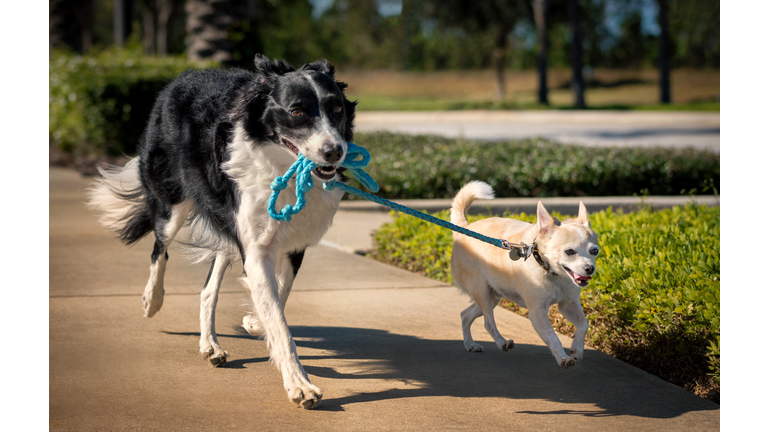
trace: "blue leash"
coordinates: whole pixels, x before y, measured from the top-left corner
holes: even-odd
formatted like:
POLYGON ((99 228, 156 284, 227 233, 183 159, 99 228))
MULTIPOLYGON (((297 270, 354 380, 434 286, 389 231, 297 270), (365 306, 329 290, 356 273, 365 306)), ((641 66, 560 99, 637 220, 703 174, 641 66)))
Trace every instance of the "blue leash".
MULTIPOLYGON (((272 192, 268 204, 268 209, 270 216, 279 221, 290 221, 292 216, 301 211, 305 204, 305 195, 314 185, 311 176, 311 171, 320 166, 300 154, 297 160, 284 175, 275 179, 271 185, 272 192), (295 206, 286 205, 281 212, 275 212, 275 204, 280 191, 285 189, 289 180, 297 171, 296 190, 297 201, 295 206)), ((525 261, 531 255, 533 247, 524 243, 518 244, 502 239, 492 238, 456 225, 449 222, 371 194, 335 180, 323 182, 323 188, 330 191, 337 188, 343 191, 410 215, 509 251, 512 261, 523 257, 525 261)), ((368 189, 374 192, 378 191, 379 187, 376 183, 363 169, 370 160, 370 154, 363 148, 348 142, 347 158, 340 166, 348 168, 352 175, 368 189)))
MULTIPOLYGON (((293 216, 301 211, 305 207, 305 195, 314 185, 311 173, 319 165, 300 154, 298 158, 283 176, 277 177, 271 184, 272 193, 268 202, 268 211, 271 217, 276 220, 289 222, 293 216), (297 200, 295 205, 288 204, 279 212, 275 211, 276 202, 280 192, 287 188, 288 182, 296 173, 296 194, 297 200)), ((348 169, 355 178, 371 191, 376 192, 380 189, 377 183, 362 169, 370 162, 370 154, 363 148, 351 143, 347 143, 347 154, 344 161, 340 166, 348 169)))

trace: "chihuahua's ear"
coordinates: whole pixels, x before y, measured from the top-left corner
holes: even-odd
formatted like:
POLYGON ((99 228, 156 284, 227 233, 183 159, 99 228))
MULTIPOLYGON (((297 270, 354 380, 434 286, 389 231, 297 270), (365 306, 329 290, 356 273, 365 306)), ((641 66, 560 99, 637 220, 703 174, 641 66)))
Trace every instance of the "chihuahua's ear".
POLYGON ((579 211, 577 219, 577 223, 578 222, 585 226, 589 228, 591 228, 589 217, 587 210, 584 204, 580 201, 579 207, 579 211))
POLYGON ((537 206, 537 224, 539 232, 539 235, 546 236, 551 235, 553 231, 557 224, 557 222, 548 212, 540 200, 537 206))

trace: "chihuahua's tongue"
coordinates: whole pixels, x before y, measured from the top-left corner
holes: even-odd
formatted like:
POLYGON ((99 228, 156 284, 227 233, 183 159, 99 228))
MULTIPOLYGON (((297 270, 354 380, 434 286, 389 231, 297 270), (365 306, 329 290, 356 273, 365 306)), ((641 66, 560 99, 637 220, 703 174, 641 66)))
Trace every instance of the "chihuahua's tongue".
POLYGON ((587 276, 575 275, 576 282, 577 281, 587 281, 591 280, 591 276, 587 276))

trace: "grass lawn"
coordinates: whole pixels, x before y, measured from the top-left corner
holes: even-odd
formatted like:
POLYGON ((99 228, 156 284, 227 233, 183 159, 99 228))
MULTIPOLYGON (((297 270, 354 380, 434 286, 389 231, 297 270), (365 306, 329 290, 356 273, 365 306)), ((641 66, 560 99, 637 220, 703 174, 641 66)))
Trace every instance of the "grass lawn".
MULTIPOLYGON (((350 85, 347 93, 350 98, 359 100, 358 109, 363 111, 384 110, 452 110, 483 109, 571 109, 573 97, 569 86, 570 70, 551 70, 548 75, 550 107, 537 104, 537 76, 535 71, 508 71, 505 76, 507 95, 502 101, 498 96, 494 72, 489 70, 471 71, 406 72, 402 71, 344 71, 337 74, 338 78, 350 85)), ((682 69, 672 71, 672 104, 666 105, 659 104, 658 72, 652 69, 644 70, 595 70, 589 79, 585 98, 589 109, 691 111, 720 111, 720 72, 716 70, 702 70, 682 69)))

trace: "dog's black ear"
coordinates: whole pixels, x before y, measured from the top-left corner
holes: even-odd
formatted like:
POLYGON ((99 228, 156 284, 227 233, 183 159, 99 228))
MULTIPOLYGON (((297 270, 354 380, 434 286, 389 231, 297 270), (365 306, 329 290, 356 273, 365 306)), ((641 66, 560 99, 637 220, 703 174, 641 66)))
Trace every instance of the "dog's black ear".
POLYGON ((335 72, 335 68, 329 61, 325 59, 321 59, 312 63, 306 64, 299 69, 303 71, 306 70, 312 70, 320 72, 328 75, 333 78, 335 72))
POLYGON ((346 120, 344 128, 344 139, 348 142, 354 142, 354 137, 353 131, 354 123, 356 106, 358 102, 348 100, 344 95, 344 104, 346 115, 346 120))
POLYGON ((283 60, 278 60, 270 61, 269 58, 261 54, 256 54, 254 62, 257 72, 261 72, 265 75, 282 75, 286 73, 296 71, 293 67, 283 60))

